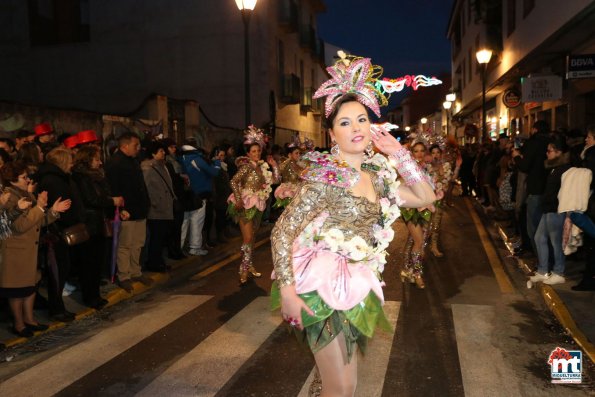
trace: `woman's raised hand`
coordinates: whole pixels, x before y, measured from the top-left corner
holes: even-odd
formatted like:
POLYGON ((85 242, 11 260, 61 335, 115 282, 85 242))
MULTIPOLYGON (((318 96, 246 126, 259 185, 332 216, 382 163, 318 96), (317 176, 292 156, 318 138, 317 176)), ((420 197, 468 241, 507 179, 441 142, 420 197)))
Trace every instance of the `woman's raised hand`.
POLYGON ((120 217, 122 221, 128 221, 126 220, 130 219, 130 213, 128 211, 124 210, 120 211, 120 217))
POLYGON ((10 193, 9 192, 5 192, 1 194, 0 195, 0 206, 2 206, 3 207, 8 201, 10 197, 10 193))
POLYGON ((56 212, 64 212, 68 210, 71 206, 71 201, 70 199, 64 200, 62 200, 60 196, 54 203, 52 207, 52 210, 56 212))
POLYGON ((302 310, 312 316, 315 314, 297 294, 293 285, 289 285, 281 287, 281 313, 284 320, 301 331, 303 329, 302 318, 302 310))
POLYGON ((402 148, 402 146, 397 139, 392 136, 388 131, 388 127, 393 125, 389 123, 385 123, 381 125, 377 125, 373 124, 370 127, 372 140, 377 148, 385 154, 389 155, 393 154, 402 148))
POLYGON ((19 199, 17 203, 17 207, 21 210, 25 210, 31 207, 33 203, 32 202, 28 197, 23 197, 19 199))
POLYGON ((37 206, 43 209, 45 209, 47 205, 48 199, 48 195, 47 191, 43 191, 37 195, 37 206))

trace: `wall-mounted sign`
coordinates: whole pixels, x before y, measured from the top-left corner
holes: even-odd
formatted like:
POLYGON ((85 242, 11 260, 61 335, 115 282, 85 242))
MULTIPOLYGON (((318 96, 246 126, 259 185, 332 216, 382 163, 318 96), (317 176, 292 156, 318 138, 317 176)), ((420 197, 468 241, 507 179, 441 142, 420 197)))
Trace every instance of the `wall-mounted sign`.
POLYGON ((522 102, 542 102, 558 100, 562 97, 562 79, 560 76, 552 75, 548 75, 544 76, 537 76, 525 77, 521 79, 522 95, 522 102))
POLYGON ((502 100, 505 106, 509 108, 514 108, 520 105, 521 103, 521 95, 518 90, 514 89, 510 89, 505 91, 503 95, 502 100))
POLYGON ((567 79, 595 77, 595 54, 584 54, 580 55, 571 55, 567 57, 567 72, 566 77, 567 79))

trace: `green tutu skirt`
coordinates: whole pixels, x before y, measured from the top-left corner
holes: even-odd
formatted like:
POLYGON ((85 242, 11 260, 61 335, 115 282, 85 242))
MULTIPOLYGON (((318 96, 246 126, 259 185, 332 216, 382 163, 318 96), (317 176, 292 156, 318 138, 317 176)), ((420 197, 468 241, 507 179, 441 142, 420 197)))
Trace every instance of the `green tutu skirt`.
MULTIPOLYGON (((365 353, 368 339, 372 337, 377 326, 390 333, 395 332, 385 315, 380 299, 371 291, 361 303, 348 310, 336 310, 327 305, 316 291, 299 295, 314 313, 313 317, 302 311, 302 318, 303 330, 293 329, 299 341, 305 343, 314 354, 329 344, 338 334, 343 333, 346 345, 349 362, 357 345, 364 354, 365 353)), ((280 291, 276 281, 272 284, 271 295, 271 310, 280 309, 281 303, 280 291)))
POLYGON ((432 213, 429 209, 425 209, 422 211, 420 211, 416 208, 400 208, 401 216, 405 223, 413 223, 414 225, 418 225, 425 226, 429 224, 432 214, 432 213))

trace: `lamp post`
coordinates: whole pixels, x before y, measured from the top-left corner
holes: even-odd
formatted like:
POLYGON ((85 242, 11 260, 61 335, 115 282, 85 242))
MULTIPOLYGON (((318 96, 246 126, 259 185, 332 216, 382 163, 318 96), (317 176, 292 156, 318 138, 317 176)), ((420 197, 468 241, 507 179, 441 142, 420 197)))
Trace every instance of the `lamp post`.
POLYGON ((251 115, 250 92, 250 67, 249 44, 249 28, 250 18, 258 0, 235 0, 238 8, 241 13, 244 26, 244 59, 245 69, 244 67, 245 75, 245 125, 247 126, 251 124, 251 115))
POLYGON ((480 143, 482 142, 487 133, 486 107, 485 103, 486 91, 486 73, 487 65, 491 58, 492 54, 492 50, 486 48, 476 51, 476 56, 477 60, 481 67, 482 93, 482 133, 480 139, 480 143))
POLYGON ((422 134, 425 130, 425 125, 428 121, 427 118, 424 117, 420 119, 421 125, 422 123, 421 129, 422 134))
POLYGON ((446 117, 446 136, 450 135, 449 134, 449 109, 451 108, 452 104, 452 102, 447 100, 443 102, 443 108, 445 109, 446 117))

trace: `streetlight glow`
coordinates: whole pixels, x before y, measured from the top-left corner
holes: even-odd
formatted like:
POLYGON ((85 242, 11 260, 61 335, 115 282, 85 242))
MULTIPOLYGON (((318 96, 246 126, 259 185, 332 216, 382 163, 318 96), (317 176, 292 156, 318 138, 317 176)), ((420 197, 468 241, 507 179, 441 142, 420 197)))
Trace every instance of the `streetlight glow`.
POLYGON ((450 102, 454 102, 456 99, 456 93, 450 93, 446 95, 446 101, 450 102))
POLYGON ((237 6, 240 11, 245 10, 254 10, 255 7, 258 0, 235 0, 237 6))
POLYGON ((443 108, 447 110, 451 108, 452 104, 452 102, 447 100, 448 101, 443 102, 443 108))
POLYGON ((426 119, 428 118, 422 117, 424 118, 420 118, 422 119, 420 120, 422 124, 426 124, 428 120, 426 119))
POLYGON ((492 50, 484 48, 476 52, 476 57, 479 64, 488 64, 492 56, 492 50))
POLYGON ((409 132, 411 128, 410 126, 406 126, 405 129, 405 131, 409 132))

